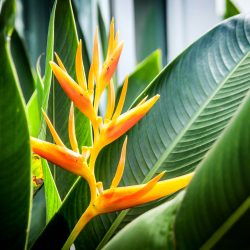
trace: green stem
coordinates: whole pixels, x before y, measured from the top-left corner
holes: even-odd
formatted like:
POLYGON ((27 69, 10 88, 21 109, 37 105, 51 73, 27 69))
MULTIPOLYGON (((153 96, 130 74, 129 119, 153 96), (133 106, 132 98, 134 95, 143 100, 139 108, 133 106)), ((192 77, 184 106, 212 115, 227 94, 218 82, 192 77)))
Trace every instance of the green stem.
POLYGON ((90 220, 97 215, 94 208, 92 204, 90 204, 86 210, 80 218, 75 226, 67 240, 64 245, 62 249, 62 250, 66 250, 70 249, 71 245, 73 244, 77 237, 90 220))

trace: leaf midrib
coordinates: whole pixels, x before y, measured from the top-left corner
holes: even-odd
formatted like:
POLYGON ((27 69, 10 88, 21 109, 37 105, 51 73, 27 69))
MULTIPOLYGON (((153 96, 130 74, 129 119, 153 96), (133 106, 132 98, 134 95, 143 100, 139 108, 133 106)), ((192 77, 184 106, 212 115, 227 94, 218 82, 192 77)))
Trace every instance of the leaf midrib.
MULTIPOLYGON (((221 89, 229 79, 250 54, 250 49, 245 56, 240 60, 230 72, 226 78, 220 83, 214 92, 204 103, 195 115, 190 120, 186 127, 182 131, 176 138, 173 142, 171 146, 165 150, 165 151, 155 164, 151 170, 149 172, 144 179, 142 183, 145 183, 150 180, 159 168, 166 158, 167 158, 183 136, 191 127, 196 119, 197 119, 211 101, 221 89)), ((107 242, 113 234, 126 215, 129 211, 131 209, 128 209, 121 212, 120 213, 112 224, 109 230, 108 230, 99 244, 97 248, 97 250, 101 249, 107 242)), ((150 88, 155 80, 156 79, 167 69, 165 67, 160 74, 159 72, 159 75, 155 77, 149 87, 150 88)))
POLYGON ((240 61, 228 75, 218 86, 216 90, 214 92, 204 103, 201 107, 200 109, 190 120, 186 127, 179 134, 173 142, 171 146, 165 150, 165 151, 159 159, 155 164, 154 166, 149 172, 143 181, 143 183, 144 183, 150 180, 159 168, 164 161, 170 154, 179 142, 180 140, 186 133, 204 110, 208 105, 211 101, 221 89, 225 84, 228 80, 234 73, 245 59, 250 55, 250 49, 249 51, 240 61))

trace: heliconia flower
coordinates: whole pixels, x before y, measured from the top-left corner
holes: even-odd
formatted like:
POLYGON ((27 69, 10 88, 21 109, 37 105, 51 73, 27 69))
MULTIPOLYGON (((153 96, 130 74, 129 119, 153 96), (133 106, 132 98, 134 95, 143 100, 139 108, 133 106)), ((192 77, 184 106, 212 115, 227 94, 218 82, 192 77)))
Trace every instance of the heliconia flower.
POLYGON ((59 56, 55 53, 57 64, 50 61, 50 65, 55 76, 66 94, 72 101, 69 114, 68 130, 69 140, 72 150, 67 148, 60 138, 46 113, 42 111, 46 122, 56 144, 54 144, 30 137, 31 147, 33 152, 64 169, 82 177, 86 180, 90 189, 90 202, 88 207, 79 220, 70 235, 63 248, 68 250, 81 230, 91 219, 97 215, 121 210, 144 204, 171 194, 187 186, 193 175, 192 173, 168 180, 160 181, 165 172, 160 173, 145 184, 121 187, 119 185, 124 171, 126 158, 127 136, 123 144, 116 172, 109 188, 105 190, 101 181, 96 182, 95 171, 96 159, 103 148, 123 135, 146 115, 156 102, 160 96, 156 95, 147 100, 147 96, 140 101, 136 106, 122 114, 128 87, 128 77, 126 77, 116 108, 115 90, 112 78, 116 69, 123 47, 123 42, 119 42, 119 31, 115 35, 114 26, 113 18, 110 25, 110 34, 107 55, 101 68, 99 59, 98 30, 95 33, 92 63, 91 63, 87 82, 82 57, 82 42, 79 41, 75 57, 76 81, 69 75, 59 56), (89 147, 84 145, 81 149, 81 154, 79 151, 75 130, 74 105, 91 121, 93 140, 93 145, 89 147), (108 87, 108 97, 105 117, 98 116, 99 103, 102 94, 106 87, 108 87))
POLYGON ((92 122, 95 122, 97 118, 95 111, 94 111, 90 97, 87 91, 83 90, 68 74, 67 72, 66 72, 56 64, 54 62, 50 62, 51 67, 57 79, 64 91, 68 96, 74 103, 80 111, 86 115, 92 122))
POLYGON ((37 154, 51 162, 77 175, 81 176, 85 178, 88 174, 88 170, 87 165, 85 159, 82 155, 64 147, 60 145, 57 145, 47 142, 31 137, 31 139, 30 139, 32 151, 37 154))
POLYGON ((187 186, 193 177, 193 173, 185 175, 171 179, 162 181, 158 181, 164 173, 161 173, 146 184, 122 187, 112 188, 103 191, 103 192, 96 200, 95 204, 94 204, 98 214, 107 213, 121 210, 144 204, 161 198, 174 193, 179 190, 187 186))

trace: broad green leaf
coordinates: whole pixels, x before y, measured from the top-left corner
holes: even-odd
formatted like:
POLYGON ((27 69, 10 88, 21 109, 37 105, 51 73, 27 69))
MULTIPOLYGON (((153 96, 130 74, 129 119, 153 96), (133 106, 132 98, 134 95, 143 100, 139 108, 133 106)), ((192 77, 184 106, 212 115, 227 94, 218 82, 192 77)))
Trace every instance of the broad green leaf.
POLYGON ((11 37, 11 52, 15 67, 17 71, 18 77, 21 87, 23 96, 24 96, 26 102, 27 104, 35 88, 35 84, 32 72, 30 63, 25 49, 22 41, 19 35, 15 29, 11 37))
MULTIPOLYGON (((192 171, 204 157, 206 153, 217 139, 226 126, 249 89, 250 85, 249 79, 250 75, 250 17, 240 15, 222 23, 210 31, 188 48, 162 71, 151 83, 140 97, 151 96, 159 93, 162 97, 145 118, 140 121, 128 134, 127 159, 121 186, 144 182, 163 170, 167 171, 166 178, 171 178, 192 171)), ((57 244, 59 249, 67 237, 66 232, 71 230, 79 217, 86 204, 86 198, 88 194, 88 188, 84 186, 84 182, 79 182, 65 200, 55 219, 51 221, 41 237, 40 242, 48 241, 57 244), (67 229, 63 229, 62 236, 50 238, 49 230, 56 227, 57 223, 65 223, 63 218, 67 218, 67 229)), ((141 209, 132 209, 121 213, 115 221, 116 213, 100 216, 90 222, 75 242, 79 249, 95 249, 105 235, 108 235, 99 247, 101 248, 124 221, 128 222, 147 209, 146 205, 141 209)), ((118 162, 123 137, 103 150, 97 160, 96 169, 96 179, 104 182, 104 188, 110 185, 118 162)))
MULTIPOLYGON (((71 3, 70 1, 58 0, 55 13, 54 34, 54 51, 58 54, 65 66, 69 74, 75 79, 75 57, 78 41, 71 3)), ((50 118, 63 142, 70 148, 68 133, 68 123, 70 100, 66 95, 55 78, 51 86, 49 105, 48 109, 50 118)), ((89 120, 77 109, 75 109, 76 134, 77 136, 79 148, 84 145, 90 145, 91 141, 91 133, 89 120)), ((64 198, 67 193, 73 184, 77 177, 62 169, 55 167, 52 172, 54 178, 61 197, 64 198)))
POLYGON ((28 127, 25 112, 24 105, 18 80, 10 52, 10 35, 14 25, 15 13, 15 1, 8 0, 3 3, 0 15, 0 65, 2 65, 0 77, 0 141, 0 190, 1 204, 0 208, 1 218, 0 223, 2 229, 0 239, 1 245, 8 249, 24 249, 27 243, 29 227, 31 202, 31 193, 32 195, 31 185, 30 149, 28 127))
POLYGON ((224 19, 231 17, 240 13, 240 11, 239 10, 231 0, 225 0, 225 6, 226 4, 225 8, 224 19))
MULTIPOLYGON (((123 112, 127 111, 134 101, 142 92, 149 84, 153 79, 159 73, 161 69, 161 52, 160 50, 156 50, 150 55, 146 58, 140 63, 138 65, 134 72, 129 76, 129 82, 128 86, 127 93, 123 109, 123 112)), ((118 90, 118 95, 119 97, 121 90, 121 86, 118 90)))
POLYGON ((214 247, 217 249, 247 249, 249 246, 249 240, 246 236, 245 231, 249 233, 249 220, 246 224, 242 219, 244 215, 249 219, 250 200, 250 184, 248 180, 250 175, 249 162, 250 138, 250 123, 249 119, 250 99, 250 93, 247 98, 229 123, 227 128, 200 164, 194 177, 184 195, 153 209, 139 217, 128 225, 122 230, 108 243, 104 249, 199 249, 211 249, 214 247), (222 238, 229 232, 231 237, 226 240, 222 238), (237 226, 237 232, 229 231, 235 226, 237 226), (245 235, 245 241, 241 237, 245 235))
MULTIPOLYGON (((181 249, 210 249, 215 246, 220 240, 241 217, 249 211, 250 207, 250 184, 249 180, 250 172, 249 164, 250 158, 249 154, 250 146, 250 122, 249 118, 250 100, 250 94, 234 117, 223 134, 200 165, 198 170, 192 182, 187 191, 176 217, 175 227, 176 235, 176 245, 181 249)), ((237 249, 238 245, 232 239, 225 249, 237 249)), ((247 249, 249 246, 249 238, 248 245, 240 249, 247 249)), ((243 227, 238 229, 243 232, 243 227)))

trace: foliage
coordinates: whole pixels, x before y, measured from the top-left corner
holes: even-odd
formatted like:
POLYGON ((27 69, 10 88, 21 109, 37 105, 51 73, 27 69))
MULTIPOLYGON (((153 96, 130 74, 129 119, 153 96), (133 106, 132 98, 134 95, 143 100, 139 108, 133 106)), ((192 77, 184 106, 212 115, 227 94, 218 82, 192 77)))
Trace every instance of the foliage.
MULTIPOLYGON (((146 116, 127 133, 127 153, 123 146, 125 137, 120 133, 121 138, 110 141, 109 145, 103 140, 102 148, 94 158, 94 170, 97 185, 101 180, 105 191, 109 192, 112 181, 119 182, 121 174, 115 174, 121 155, 127 158, 120 187, 134 186, 145 187, 154 176, 160 177, 162 172, 167 171, 161 183, 169 183, 195 170, 195 175, 188 188, 179 193, 144 205, 114 213, 106 213, 144 203, 135 201, 144 200, 138 196, 126 206, 119 208, 122 202, 113 203, 111 207, 116 209, 106 209, 104 214, 91 220, 81 232, 74 243, 77 249, 175 249, 248 248, 250 194, 249 175, 250 123, 248 117, 248 111, 250 107, 250 16, 239 15, 224 21, 199 39, 160 71, 160 56, 158 51, 144 60, 130 76, 127 94, 123 111, 136 107, 147 96, 149 100, 159 93, 160 99, 146 116)), ((36 70, 32 69, 20 37, 14 28, 15 0, 5 0, 0 11, 0 63, 1 67, 0 82, 0 132, 0 170, 1 224, 4 229, 1 233, 1 242, 10 249, 61 249, 81 216, 91 202, 94 188, 87 181, 77 176, 78 172, 71 169, 72 174, 34 155, 31 162, 30 135, 44 141, 52 141, 42 110, 49 116, 53 125, 67 148, 72 144, 68 136, 68 116, 71 104, 61 87, 62 83, 55 72, 54 78, 49 62, 54 60, 54 51, 58 54, 72 79, 77 82, 78 78, 75 68, 75 58, 79 42, 78 33, 82 41, 83 57, 86 79, 91 73, 91 66, 85 41, 77 19, 74 15, 70 0, 61 0, 55 1, 51 14, 48 32, 46 58, 43 73, 38 62, 36 70)), ((91 126, 97 121, 72 97, 76 107, 70 115, 75 118, 75 136, 78 140, 75 148, 84 148, 86 153, 95 142, 91 126)), ((98 9, 98 16, 103 58, 109 53, 106 32, 100 7, 98 9)), ((122 89, 118 89, 115 96, 123 98, 122 89)), ((46 157, 54 163, 63 166, 59 161, 46 157)), ((98 105, 94 105, 95 115, 98 115, 98 105)), ((163 193, 169 190, 158 185, 163 193)), ((233 15, 237 12, 233 9, 228 15, 233 15)), ((96 73, 92 73, 97 82, 96 73)), ((111 204, 111 199, 104 202, 111 204)))

